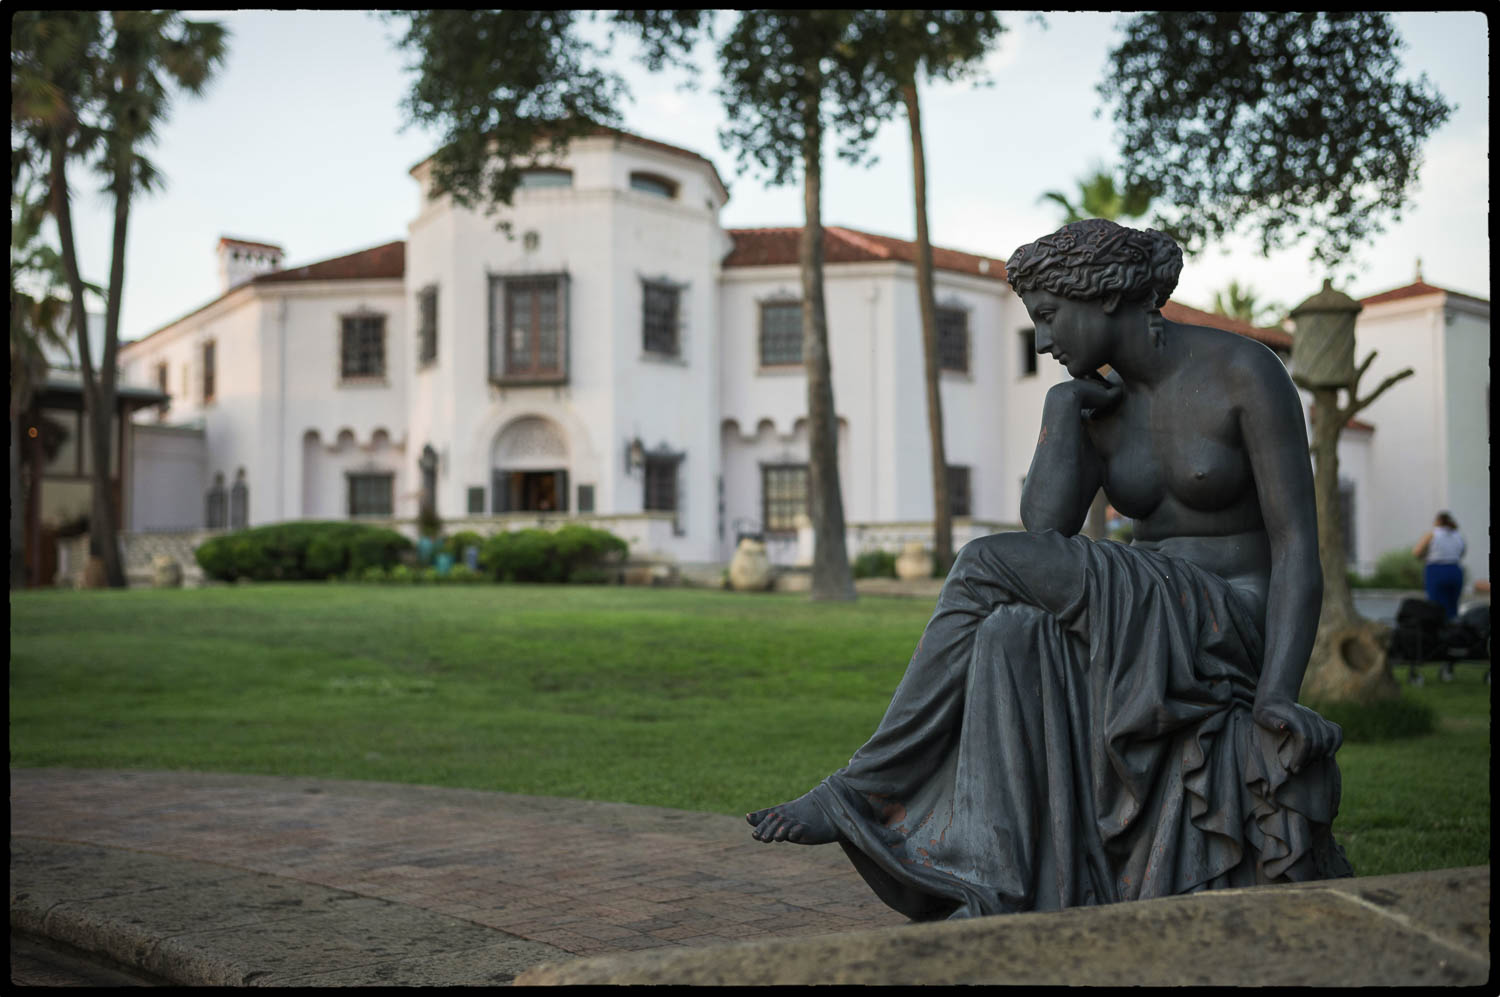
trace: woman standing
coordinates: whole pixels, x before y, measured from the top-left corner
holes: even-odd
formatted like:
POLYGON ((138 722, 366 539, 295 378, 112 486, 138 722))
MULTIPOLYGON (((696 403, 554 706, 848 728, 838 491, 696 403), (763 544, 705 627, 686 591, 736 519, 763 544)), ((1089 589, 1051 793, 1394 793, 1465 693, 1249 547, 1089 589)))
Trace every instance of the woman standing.
POLYGON ((1447 620, 1457 617, 1459 598, 1462 590, 1463 578, 1460 563, 1466 549, 1466 544, 1458 529, 1458 525, 1449 513, 1445 511, 1437 513, 1433 529, 1426 533, 1413 549, 1413 555, 1425 560, 1424 582, 1428 600, 1443 606, 1447 620))

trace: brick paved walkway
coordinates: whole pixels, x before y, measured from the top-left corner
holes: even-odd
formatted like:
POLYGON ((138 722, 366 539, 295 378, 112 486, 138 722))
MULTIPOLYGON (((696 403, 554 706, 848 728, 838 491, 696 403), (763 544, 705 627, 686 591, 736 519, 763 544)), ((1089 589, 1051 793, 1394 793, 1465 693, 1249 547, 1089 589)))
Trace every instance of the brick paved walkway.
POLYGON ((471 921, 581 955, 784 936, 806 936, 904 924, 906 920, 876 900, 839 849, 757 844, 742 818, 627 805, 414 786, 259 776, 35 769, 11 771, 11 835, 125 848, 262 872, 406 904, 471 921))

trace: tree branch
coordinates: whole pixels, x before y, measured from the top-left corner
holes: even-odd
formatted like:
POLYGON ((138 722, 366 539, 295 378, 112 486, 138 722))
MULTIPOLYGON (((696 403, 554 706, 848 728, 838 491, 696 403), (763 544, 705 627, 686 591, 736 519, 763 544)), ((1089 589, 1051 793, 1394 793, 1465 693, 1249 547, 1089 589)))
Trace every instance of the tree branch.
POLYGON ((1369 405, 1388 389, 1400 381, 1414 374, 1414 369, 1406 368, 1386 378, 1370 395, 1362 399, 1354 399, 1351 390, 1351 403, 1339 413, 1340 425, 1344 424, 1357 413, 1369 405))

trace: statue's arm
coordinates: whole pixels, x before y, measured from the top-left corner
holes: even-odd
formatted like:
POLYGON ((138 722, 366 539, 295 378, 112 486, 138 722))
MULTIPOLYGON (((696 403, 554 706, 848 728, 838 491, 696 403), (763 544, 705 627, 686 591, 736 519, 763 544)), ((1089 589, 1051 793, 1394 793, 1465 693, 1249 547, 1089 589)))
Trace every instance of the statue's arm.
POLYGON ((1102 465, 1084 426, 1084 409, 1103 409, 1117 401, 1119 387, 1089 380, 1073 379, 1053 386, 1046 397, 1036 450, 1022 490, 1021 515, 1023 526, 1032 533, 1052 529, 1068 536, 1076 535, 1085 521, 1090 505, 1102 479, 1102 465))
POLYGON ((1322 596, 1322 576, 1318 549, 1315 492, 1300 398, 1280 360, 1267 349, 1251 350, 1235 368, 1233 391, 1237 397, 1241 431, 1252 466, 1259 503, 1271 550, 1271 565, 1267 603, 1264 654, 1255 703, 1255 717, 1264 726, 1292 734, 1288 762, 1295 771, 1304 761, 1335 751, 1342 736, 1338 728, 1295 703, 1316 635, 1322 596))

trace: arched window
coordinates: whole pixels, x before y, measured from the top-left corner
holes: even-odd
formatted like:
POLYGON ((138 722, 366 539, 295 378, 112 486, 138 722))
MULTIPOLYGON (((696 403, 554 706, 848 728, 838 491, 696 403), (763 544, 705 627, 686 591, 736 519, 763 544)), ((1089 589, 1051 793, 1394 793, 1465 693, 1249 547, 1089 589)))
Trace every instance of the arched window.
POLYGON ((678 184, 669 178, 657 174, 637 171, 630 174, 629 181, 631 189, 669 199, 675 199, 678 189, 678 184))

